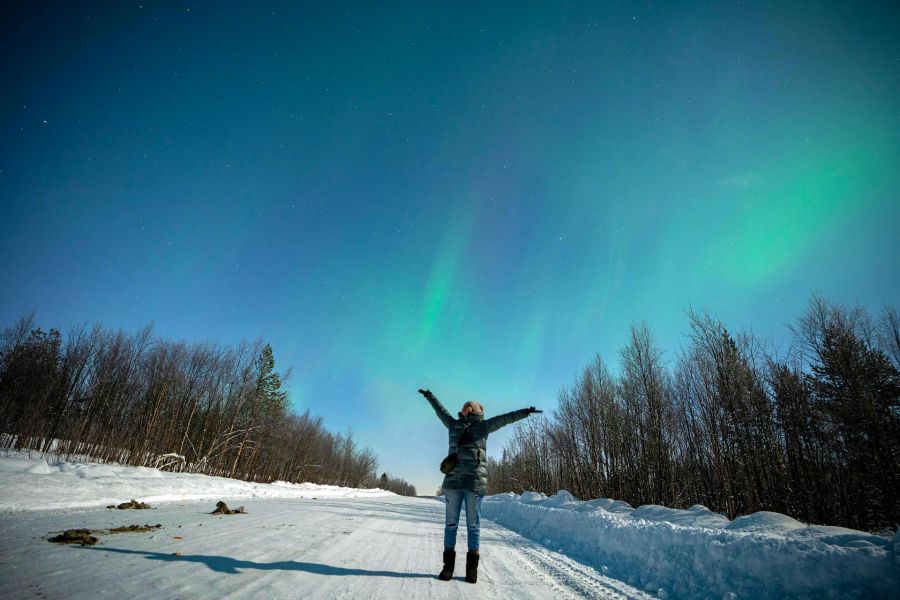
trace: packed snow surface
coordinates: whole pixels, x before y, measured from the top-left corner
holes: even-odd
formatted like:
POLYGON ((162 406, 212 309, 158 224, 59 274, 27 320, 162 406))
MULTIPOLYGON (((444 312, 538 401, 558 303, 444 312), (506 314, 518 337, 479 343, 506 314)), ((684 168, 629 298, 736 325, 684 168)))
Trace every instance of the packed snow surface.
POLYGON ((214 500, 161 501, 151 510, 110 510, 100 507, 110 498, 152 500, 154 484, 169 485, 167 474, 152 475, 149 470, 114 467, 107 476, 94 469, 57 468, 38 462, 0 460, 0 496, 5 506, 17 506, 14 512, 0 510, 0 598, 132 599, 185 598, 252 598, 381 599, 426 598, 436 600, 604 598, 647 600, 654 597, 489 521, 482 521, 482 555, 477 586, 463 582, 467 532, 461 529, 458 542, 460 554, 452 582, 436 580, 441 566, 444 507, 433 499, 401 497, 390 493, 370 498, 366 491, 276 484, 265 494, 235 486, 219 478, 189 478, 199 489, 178 488, 178 493, 192 498, 210 494, 218 483, 224 486, 212 497, 228 499, 238 492, 247 514, 211 516, 214 500), (70 527, 98 530, 96 546, 48 544, 48 538, 70 527), (66 486, 81 507, 46 510, 27 510, 30 503, 44 507, 63 500, 48 497, 66 486), (145 523, 162 525, 159 529, 141 533, 105 533, 113 527, 145 523), (124 496, 100 490, 97 480, 126 480, 124 496), (86 508, 91 491, 100 495, 86 508), (273 490, 295 495, 273 497, 273 490))
MULTIPOLYGON (((449 583, 436 581, 442 543, 443 505, 430 499, 400 497, 388 492, 289 483, 255 484, 224 478, 162 472, 154 469, 87 463, 59 463, 15 454, 0 457, 0 534, 7 543, 0 546, 0 597, 172 597, 195 598, 229 597, 516 598, 900 598, 900 535, 892 539, 838 527, 810 526, 778 513, 761 512, 730 520, 699 505, 683 510, 651 505, 636 508, 611 498, 581 502, 564 490, 550 497, 535 493, 497 495, 484 499, 482 527, 482 557, 479 582, 475 587, 461 582, 464 558, 457 561, 457 577, 449 583), (97 546, 61 546, 46 542, 53 533, 72 528, 106 529, 137 523, 161 523, 162 529, 138 534, 100 534, 97 546), (216 500, 239 500, 249 514, 221 517, 209 515, 216 500), (106 510, 104 506, 135 499, 155 506, 151 511, 106 510)), ((461 526, 458 550, 466 548, 465 528, 461 526)))

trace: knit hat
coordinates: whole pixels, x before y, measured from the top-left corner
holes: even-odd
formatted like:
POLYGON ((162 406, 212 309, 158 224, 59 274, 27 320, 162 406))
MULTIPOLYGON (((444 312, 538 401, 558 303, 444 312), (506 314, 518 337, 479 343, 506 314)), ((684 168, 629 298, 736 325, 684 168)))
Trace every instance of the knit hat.
POLYGON ((466 402, 463 406, 463 410, 467 406, 471 407, 473 413, 484 414, 484 408, 482 404, 474 400, 466 402))

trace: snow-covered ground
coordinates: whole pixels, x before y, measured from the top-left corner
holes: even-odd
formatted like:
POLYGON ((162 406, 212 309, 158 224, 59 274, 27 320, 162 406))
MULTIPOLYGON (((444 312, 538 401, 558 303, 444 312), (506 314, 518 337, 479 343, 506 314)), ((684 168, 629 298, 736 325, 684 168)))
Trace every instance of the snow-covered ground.
POLYGON ((900 533, 892 539, 835 526, 808 526, 780 513, 760 512, 730 520, 698 504, 685 511, 650 504, 635 509, 626 503, 608 499, 578 502, 566 491, 548 498, 541 494, 500 494, 484 500, 482 513, 495 522, 638 587, 667 597, 752 598, 900 598, 900 533))
POLYGON ((274 498, 348 498, 394 496, 392 492, 379 489, 356 489, 307 483, 299 484, 276 482, 269 484, 253 483, 227 478, 184 473, 172 473, 144 467, 133 467, 83 462, 50 464, 42 458, 30 458, 26 453, 8 453, 0 458, 0 510, 39 510, 104 506, 119 503, 134 498, 150 503, 213 499, 274 498))
MULTIPOLYGON (((700 506, 684 511, 657 506, 633 507, 613 500, 576 501, 564 491, 554 496, 501 494, 484 500, 480 579, 476 587, 462 582, 462 551, 454 582, 436 581, 442 543, 443 505, 431 499, 400 497, 384 491, 287 484, 251 484, 229 479, 100 464, 53 464, 23 455, 0 457, 0 598, 160 598, 264 597, 269 598, 549 598, 783 598, 900 598, 900 538, 889 539, 837 527, 808 527, 781 514, 759 513, 731 521, 700 506), (46 541, 53 534, 72 527, 102 530, 96 546, 62 546, 46 541), (216 500, 245 505, 248 515, 210 516, 216 500), (114 526, 160 523, 163 528, 144 533, 104 534, 114 526), (133 499, 151 503, 155 510, 111 510, 103 507, 133 499)), ((465 531, 461 529, 458 550, 465 549, 465 531)))
MULTIPOLYGON (((482 559, 477 586, 462 582, 464 558, 461 554, 453 582, 437 581, 442 549, 443 506, 433 499, 407 498, 389 494, 371 498, 371 491, 317 487, 313 497, 306 486, 256 486, 249 492, 234 481, 183 475, 198 486, 194 493, 181 486, 176 493, 192 498, 210 495, 219 481, 224 486, 208 500, 172 501, 172 488, 155 494, 155 484, 172 486, 167 473, 153 476, 147 470, 112 466, 109 473, 94 465, 51 467, 35 460, 0 458, 0 500, 6 508, 0 515, 0 598, 326 598, 331 599, 464 598, 649 598, 653 597, 493 523, 483 522, 482 559), (98 534, 99 542, 93 546, 66 546, 49 543, 48 537, 71 527, 105 531, 118 526, 147 523, 163 527, 146 533, 98 534), (132 498, 153 503, 152 497, 166 497, 151 510, 113 510, 98 507, 132 498), (213 516, 214 499, 238 499, 247 511, 247 515, 213 516), (94 479, 116 484, 123 494, 109 492, 94 479), (42 496, 67 488, 71 493, 52 498, 42 496), (27 510, 29 504, 46 508, 57 504, 52 510, 27 510), (74 508, 60 508, 69 496, 74 508), (99 497, 89 503, 90 490, 99 497), (290 491, 293 497, 274 496, 290 491)), ((458 549, 465 549, 467 535, 461 530, 458 549)))

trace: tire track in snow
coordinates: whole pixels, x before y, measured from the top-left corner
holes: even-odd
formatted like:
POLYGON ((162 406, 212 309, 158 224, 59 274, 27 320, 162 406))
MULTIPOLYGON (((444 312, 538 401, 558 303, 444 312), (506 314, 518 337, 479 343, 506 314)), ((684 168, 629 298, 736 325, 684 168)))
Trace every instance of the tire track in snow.
POLYGON ((602 575, 592 568, 582 564, 569 557, 549 549, 491 521, 486 521, 491 525, 487 529, 483 521, 483 536, 486 529, 511 551, 511 558, 537 580, 549 581, 560 597, 571 598, 647 599, 656 598, 619 580, 602 575))

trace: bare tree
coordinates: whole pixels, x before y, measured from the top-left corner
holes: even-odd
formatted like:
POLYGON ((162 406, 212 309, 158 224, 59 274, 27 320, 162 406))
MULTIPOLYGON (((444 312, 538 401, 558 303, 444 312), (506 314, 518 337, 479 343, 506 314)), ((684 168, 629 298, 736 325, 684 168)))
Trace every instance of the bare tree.
MULTIPOLYGON (((97 460, 241 478, 256 481, 301 481, 356 486, 372 483, 378 459, 369 449, 358 447, 350 433, 334 435, 325 429, 321 420, 307 412, 297 415, 287 411, 287 395, 281 388, 285 375, 276 371, 271 347, 260 342, 224 347, 209 343, 189 345, 157 338, 149 326, 133 334, 104 330, 101 326, 72 328, 65 338, 55 328, 47 332, 35 326, 33 314, 23 318, 0 334, 0 423, 7 434, 0 441, 3 446, 58 452, 65 457, 87 456, 97 460)), ((392 478, 395 489, 409 491, 402 479, 392 478)))
POLYGON ((629 342, 621 351, 619 376, 612 378, 599 357, 586 367, 571 386, 560 391, 558 409, 552 418, 518 425, 500 460, 489 464, 492 492, 538 490, 549 494, 565 487, 580 497, 614 497, 634 504, 657 503, 684 507, 699 503, 732 517, 760 510, 776 510, 810 521, 873 529, 900 522, 900 327, 896 309, 887 306, 878 322, 861 307, 845 308, 814 295, 805 314, 790 328, 795 339, 786 356, 778 356, 750 333, 730 333, 721 322, 705 313, 688 310, 689 338, 670 375, 646 325, 633 325, 629 342))

